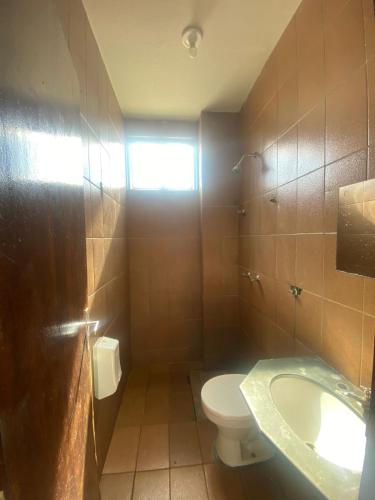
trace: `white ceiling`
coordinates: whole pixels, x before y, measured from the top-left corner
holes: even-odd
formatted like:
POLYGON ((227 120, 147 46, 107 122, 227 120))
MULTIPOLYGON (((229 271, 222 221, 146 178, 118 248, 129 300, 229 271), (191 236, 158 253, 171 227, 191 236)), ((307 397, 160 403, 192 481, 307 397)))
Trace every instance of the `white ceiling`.
POLYGON ((264 64, 301 0, 84 0, 87 13, 115 91, 123 111, 128 116, 166 118, 196 119, 202 110, 235 112, 239 110, 264 64), (203 41, 196 60, 189 59, 187 50, 181 45, 181 32, 189 24, 198 24, 204 32, 203 41))

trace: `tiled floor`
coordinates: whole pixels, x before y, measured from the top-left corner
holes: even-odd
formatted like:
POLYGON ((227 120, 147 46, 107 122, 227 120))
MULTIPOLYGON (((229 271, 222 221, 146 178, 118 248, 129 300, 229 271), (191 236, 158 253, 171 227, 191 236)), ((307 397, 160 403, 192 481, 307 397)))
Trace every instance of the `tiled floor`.
POLYGON ((137 369, 130 374, 105 464, 101 484, 102 500, 126 500, 130 499, 171 500, 296 500, 319 499, 319 495, 312 491, 290 466, 278 457, 266 463, 238 469, 228 468, 216 460, 213 451, 217 428, 202 416, 197 399, 204 377, 192 376, 193 391, 190 382, 188 365, 166 365, 145 369, 137 369))

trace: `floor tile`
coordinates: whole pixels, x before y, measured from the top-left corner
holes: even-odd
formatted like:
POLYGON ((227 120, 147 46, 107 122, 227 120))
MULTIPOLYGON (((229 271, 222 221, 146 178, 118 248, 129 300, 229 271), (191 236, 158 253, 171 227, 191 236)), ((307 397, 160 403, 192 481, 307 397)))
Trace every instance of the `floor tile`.
POLYGON ((128 377, 126 385, 127 389, 132 390, 141 390, 146 391, 148 384, 149 376, 149 372, 147 368, 142 367, 140 368, 136 368, 132 369, 128 377))
POLYGON ((103 473, 115 473, 130 472, 135 470, 140 431, 140 426, 131 426, 129 427, 115 427, 103 471, 103 473))
POLYGON ((168 425, 164 424, 159 425, 150 425, 142 426, 139 447, 137 465, 137 471, 169 468, 169 444, 168 425))
POLYGON ((145 410, 143 421, 144 424, 157 424, 168 423, 169 419, 169 386, 155 386, 148 390, 146 395, 145 410))
POLYGON ((207 420, 197 422, 198 433, 201 451, 203 463, 214 463, 216 454, 214 448, 217 435, 217 429, 216 425, 211 422, 207 420))
POLYGON ((101 477, 100 486, 101 500, 130 500, 132 496, 134 473, 124 473, 120 474, 105 474, 101 477))
POLYGON ((241 477, 238 470, 234 468, 230 468, 220 464, 205 464, 204 469, 208 492, 208 496, 210 500, 246 500, 244 489, 242 485, 241 477))
POLYGON ((189 373, 185 371, 181 370, 182 371, 171 371, 169 375, 170 385, 171 391, 174 392, 178 392, 186 390, 191 391, 191 385, 189 373))
POLYGON ((155 470, 151 471, 137 472, 135 476, 133 496, 133 500, 169 500, 170 489, 169 486, 169 469, 163 470, 155 470))
POLYGON ((129 390, 127 389, 124 393, 123 399, 121 404, 117 418, 116 425, 120 427, 124 426, 135 425, 139 425, 143 423, 145 410, 145 401, 146 397, 144 389, 133 389, 129 390))
POLYGON ((190 380, 192 393, 195 412, 197 420, 205 420, 206 418, 203 412, 201 405, 201 391, 202 387, 201 372, 197 370, 192 370, 190 373, 190 380))
POLYGON ((190 389, 187 391, 183 390, 179 392, 170 392, 169 413, 169 422, 180 422, 195 421, 195 413, 193 401, 190 389))
POLYGON ((203 468, 200 464, 200 466, 174 468, 170 470, 170 474, 171 500, 208 500, 205 478, 203 468))
POLYGON ((189 370, 182 366, 157 365, 151 369, 138 369, 130 374, 128 384, 120 408, 100 485, 102 500, 158 499, 185 500, 195 499, 232 500, 252 499, 257 500, 316 500, 321 498, 293 467, 284 465, 284 461, 278 458, 259 464, 234 470, 216 461, 214 446, 218 428, 204 417, 200 403, 200 391, 204 381, 220 373, 192 370, 188 379, 189 370), (133 425, 147 421, 152 425, 133 425), (196 407, 201 413, 201 420, 197 412, 196 407))
POLYGON ((156 388, 160 389, 161 388, 169 389, 170 377, 168 366, 163 370, 161 370, 156 372, 150 373, 148 387, 149 391, 156 388))
POLYGON ((153 377, 156 375, 165 373, 169 373, 170 369, 169 364, 165 363, 154 363, 149 367, 149 371, 152 378, 153 377))
POLYGON ((171 467, 193 465, 202 463, 202 461, 196 424, 195 422, 186 422, 182 423, 170 424, 170 461, 171 467))

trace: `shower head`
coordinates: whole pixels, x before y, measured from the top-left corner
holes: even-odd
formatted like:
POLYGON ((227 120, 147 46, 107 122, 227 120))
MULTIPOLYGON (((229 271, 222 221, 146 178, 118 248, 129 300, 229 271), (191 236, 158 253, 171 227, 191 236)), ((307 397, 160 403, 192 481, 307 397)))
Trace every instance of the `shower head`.
POLYGON ((239 161, 232 169, 232 172, 235 174, 237 174, 241 173, 241 166, 239 161))
POLYGON ((259 153, 255 152, 254 153, 244 154, 237 163, 236 163, 232 169, 232 172, 235 174, 240 174, 242 171, 242 163, 245 158, 261 158, 261 156, 259 153))

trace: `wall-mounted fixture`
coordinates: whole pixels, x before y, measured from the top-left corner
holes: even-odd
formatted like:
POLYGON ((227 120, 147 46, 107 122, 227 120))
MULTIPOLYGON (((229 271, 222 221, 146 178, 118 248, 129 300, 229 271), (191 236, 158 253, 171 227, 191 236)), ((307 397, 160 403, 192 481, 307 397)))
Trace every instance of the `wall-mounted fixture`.
POLYGON ((122 372, 120 363, 119 344, 119 340, 102 336, 96 342, 93 347, 93 359, 92 357, 93 369, 94 390, 96 399, 103 399, 115 393, 121 378, 122 372))
POLYGON ((302 288, 299 287, 295 285, 290 285, 289 288, 289 292, 296 298, 301 295, 302 291, 303 291, 302 288))
POLYGON ((201 43, 203 37, 203 33, 200 27, 194 26, 189 26, 184 29, 182 36, 182 45, 188 49, 190 58, 196 58, 198 53, 198 49, 201 43))
POLYGON ((241 275, 242 277, 247 278, 249 279, 251 283, 258 282, 260 282, 260 275, 256 273, 252 272, 248 271, 250 272, 242 272, 241 275))
POLYGON ((240 159, 240 160, 236 163, 232 169, 232 172, 237 174, 241 173, 242 169, 242 162, 247 158, 253 158, 260 159, 262 158, 260 153, 256 152, 253 153, 245 154, 243 154, 240 159))
POLYGON ((246 210, 243 208, 239 207, 236 211, 237 214, 240 215, 246 215, 246 210))

